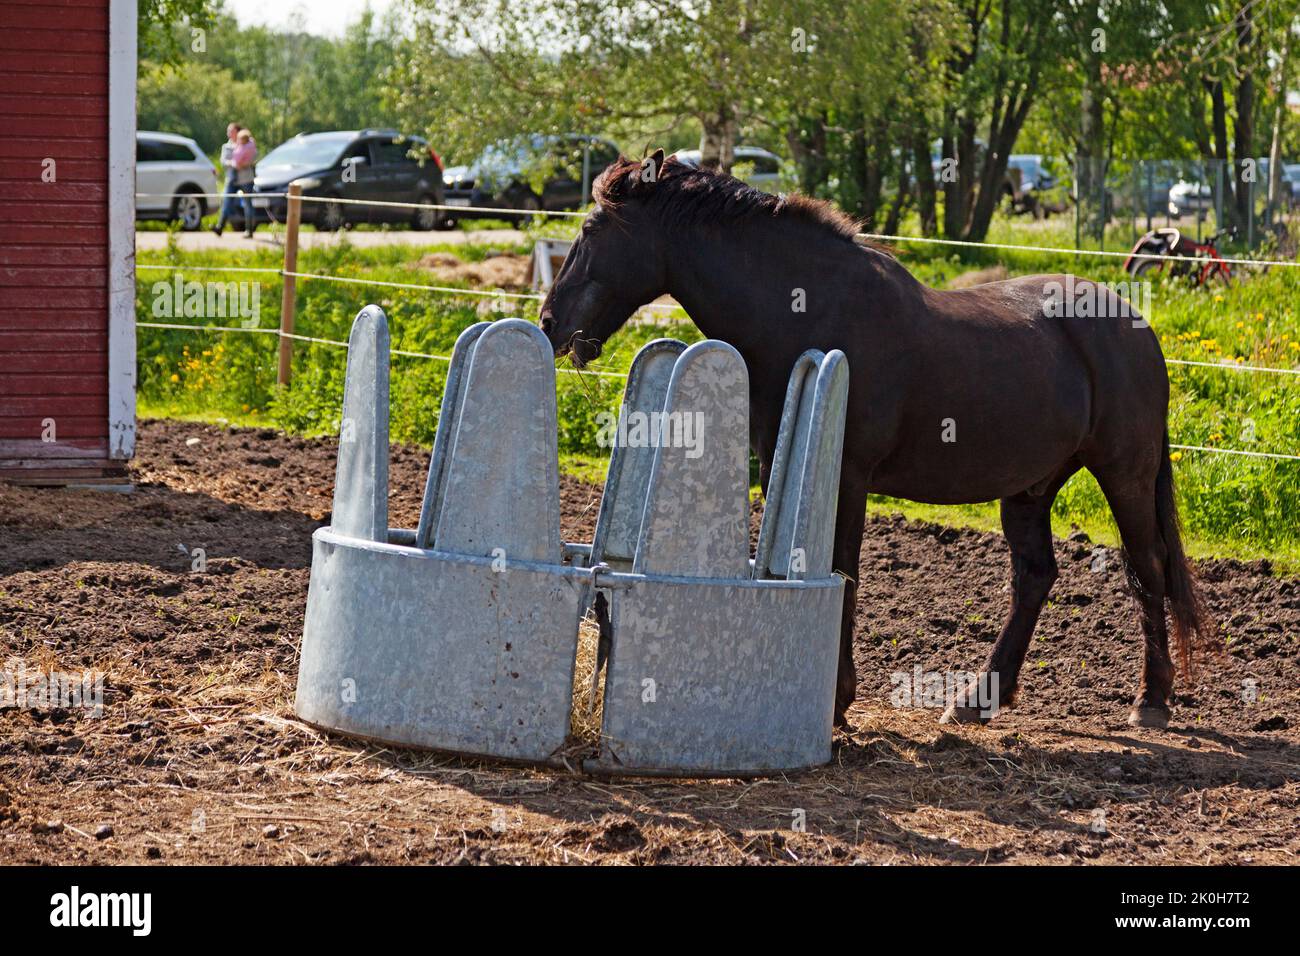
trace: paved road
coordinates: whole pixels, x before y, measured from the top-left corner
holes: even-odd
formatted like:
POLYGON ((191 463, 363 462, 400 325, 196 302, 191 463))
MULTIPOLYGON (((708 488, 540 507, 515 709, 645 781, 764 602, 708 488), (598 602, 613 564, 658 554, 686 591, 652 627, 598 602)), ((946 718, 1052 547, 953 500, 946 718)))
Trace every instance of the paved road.
MULTIPOLYGON (((389 245, 411 245, 415 246, 472 244, 511 245, 527 241, 526 233, 513 229, 457 230, 425 232, 410 230, 378 231, 353 231, 326 233, 307 228, 300 231, 299 248, 309 248, 337 244, 344 235, 350 244, 357 247, 373 247, 389 245)), ((242 232, 229 230, 219 237, 207 230, 176 233, 180 248, 187 251, 227 249, 232 250, 249 250, 281 247, 283 240, 283 230, 278 228, 274 233, 263 225, 252 240, 245 238, 242 232)), ((162 231, 136 231, 136 250, 164 250, 167 246, 167 233, 162 231)))

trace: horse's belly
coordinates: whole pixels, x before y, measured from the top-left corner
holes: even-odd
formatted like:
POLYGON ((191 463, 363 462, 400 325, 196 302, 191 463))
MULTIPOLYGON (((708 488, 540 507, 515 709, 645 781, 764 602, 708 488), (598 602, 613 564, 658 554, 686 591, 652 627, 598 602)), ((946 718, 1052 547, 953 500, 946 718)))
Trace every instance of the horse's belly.
POLYGON ((932 474, 901 469, 888 471, 874 476, 868 487, 868 493, 939 505, 971 504, 996 500, 1026 491, 1050 477, 1052 471, 1044 471, 1041 477, 1027 484, 1022 480, 1010 481, 992 475, 976 475, 960 479, 938 479, 932 474))
POLYGON ((1018 402, 1011 406, 984 407, 970 403, 955 403, 947 415, 937 407, 930 415, 910 416, 892 437, 891 448, 870 471, 870 492, 935 504, 953 504, 989 501, 1036 489, 1051 480, 1078 451, 1088 432, 1087 399, 1078 400, 1060 403, 1047 400, 1018 402))

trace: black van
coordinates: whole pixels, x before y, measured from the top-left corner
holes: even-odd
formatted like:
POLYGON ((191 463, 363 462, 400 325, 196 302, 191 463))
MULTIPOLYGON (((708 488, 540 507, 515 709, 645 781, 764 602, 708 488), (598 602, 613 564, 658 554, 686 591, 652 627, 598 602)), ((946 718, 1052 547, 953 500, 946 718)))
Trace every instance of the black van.
MULTIPOLYGON (((255 193, 284 193, 293 181, 301 183, 303 195, 330 200, 356 200, 443 205, 444 198, 442 161, 423 138, 404 135, 391 128, 299 134, 261 157, 257 163, 253 203, 258 221, 285 221, 288 200, 270 196, 258 198, 255 193)), ((449 222, 443 211, 330 201, 302 203, 302 220, 325 232, 360 223, 408 223, 413 229, 427 230, 442 227, 449 222)))

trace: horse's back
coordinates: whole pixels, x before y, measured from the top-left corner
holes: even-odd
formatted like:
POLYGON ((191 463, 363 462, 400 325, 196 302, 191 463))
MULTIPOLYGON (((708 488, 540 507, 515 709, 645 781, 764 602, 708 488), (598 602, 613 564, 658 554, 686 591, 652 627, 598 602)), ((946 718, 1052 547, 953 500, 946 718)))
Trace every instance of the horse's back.
POLYGON ((1087 367, 1094 381, 1112 383, 1135 376, 1145 382, 1154 378, 1165 381, 1163 355, 1141 304, 1122 294, 1131 290, 1140 301, 1144 287, 1135 283, 1117 288, 1069 274, 1045 274, 1006 279, 955 291, 925 290, 937 322, 972 329, 994 349, 1023 338, 1036 343, 1045 353, 1053 353, 1063 344, 1087 367))

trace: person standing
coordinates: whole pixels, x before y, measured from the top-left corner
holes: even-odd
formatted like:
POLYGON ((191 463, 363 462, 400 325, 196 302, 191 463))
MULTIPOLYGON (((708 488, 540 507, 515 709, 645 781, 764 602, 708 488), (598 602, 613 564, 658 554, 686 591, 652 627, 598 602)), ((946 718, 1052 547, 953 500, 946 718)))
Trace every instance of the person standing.
POLYGON ((240 193, 245 225, 245 237, 252 238, 256 227, 256 223, 251 198, 255 176, 255 167, 257 156, 256 144, 249 130, 245 129, 240 130, 237 135, 236 146, 232 154, 232 162, 235 172, 235 188, 240 193))
POLYGON ((236 171, 233 162, 233 155, 236 148, 238 135, 244 128, 240 123, 230 122, 227 128, 228 141, 221 146, 220 162, 224 177, 224 185, 218 220, 213 230, 216 235, 221 236, 226 222, 233 214, 235 206, 236 171))

